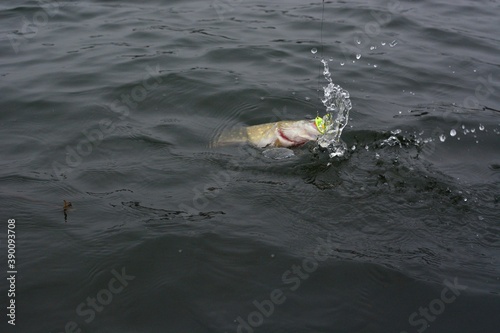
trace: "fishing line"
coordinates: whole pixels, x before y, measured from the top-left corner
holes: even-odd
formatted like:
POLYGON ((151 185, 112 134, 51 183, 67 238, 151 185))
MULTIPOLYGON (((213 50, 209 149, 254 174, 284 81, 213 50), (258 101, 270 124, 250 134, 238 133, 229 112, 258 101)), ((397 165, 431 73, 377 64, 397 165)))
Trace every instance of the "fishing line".
MULTIPOLYGON (((324 15, 325 5, 325 1, 323 0, 322 3, 322 15, 321 19, 320 38, 320 56, 321 60, 323 60, 323 29, 324 15)), ((318 76, 317 85, 318 85, 317 89, 318 99, 320 99, 320 85, 321 71, 322 61, 318 66, 318 76)))

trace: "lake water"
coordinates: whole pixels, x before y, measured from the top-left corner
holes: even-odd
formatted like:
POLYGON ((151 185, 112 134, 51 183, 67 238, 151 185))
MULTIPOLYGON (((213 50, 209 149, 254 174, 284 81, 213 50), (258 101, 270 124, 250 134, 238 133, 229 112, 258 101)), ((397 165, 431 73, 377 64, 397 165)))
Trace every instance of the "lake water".
POLYGON ((0 233, 2 332, 371 332, 498 332, 500 325, 500 39, 498 34, 500 2, 496 0, 464 1, 329 1, 325 2, 230 0, 198 1, 7 1, 0 3, 0 130, 1 154, 0 189, 2 227, 0 233), (263 155, 262 150, 247 146, 210 147, 210 142, 225 129, 284 120, 309 119, 326 111, 320 100, 326 81, 322 74, 321 58, 327 59, 333 82, 348 91, 353 105, 342 138, 349 150, 343 158, 331 158, 312 143, 294 150, 293 157, 276 161, 263 155), (8 267, 8 225, 15 231, 15 266, 8 267), (9 305, 15 300, 15 326, 8 324, 9 305), (15 275, 15 295, 10 295, 10 276, 15 275), (62 208, 65 199, 73 207, 62 208))

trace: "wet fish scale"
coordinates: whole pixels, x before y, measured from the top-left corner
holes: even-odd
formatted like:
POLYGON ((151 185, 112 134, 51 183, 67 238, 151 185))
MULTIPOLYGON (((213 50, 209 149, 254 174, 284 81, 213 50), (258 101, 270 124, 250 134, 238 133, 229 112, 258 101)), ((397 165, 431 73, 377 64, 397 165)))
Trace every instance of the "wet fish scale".
POLYGON ((304 120, 298 121, 283 121, 251 126, 244 128, 234 129, 223 132, 217 141, 216 146, 227 144, 245 143, 246 142, 259 147, 289 147, 298 146, 312 140, 316 140, 320 133, 313 121, 304 120))

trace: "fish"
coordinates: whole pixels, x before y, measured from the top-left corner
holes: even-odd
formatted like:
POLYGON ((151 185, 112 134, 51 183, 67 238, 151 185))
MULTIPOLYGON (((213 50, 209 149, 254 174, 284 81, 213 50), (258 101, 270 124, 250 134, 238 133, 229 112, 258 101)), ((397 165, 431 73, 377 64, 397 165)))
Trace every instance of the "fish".
POLYGON ((214 143, 214 147, 233 144, 240 144, 247 143, 259 148, 281 147, 288 148, 301 146, 310 141, 317 140, 319 136, 325 133, 326 125, 321 116, 313 120, 289 120, 232 129, 223 132, 214 143))

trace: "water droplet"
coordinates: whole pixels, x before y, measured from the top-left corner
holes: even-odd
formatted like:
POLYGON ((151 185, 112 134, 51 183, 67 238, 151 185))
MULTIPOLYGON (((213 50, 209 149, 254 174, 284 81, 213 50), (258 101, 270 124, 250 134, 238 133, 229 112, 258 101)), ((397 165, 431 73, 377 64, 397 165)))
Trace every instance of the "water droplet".
POLYGON ((333 58, 329 58, 329 60, 331 63, 334 59, 333 58))
POLYGON ((450 130, 450 136, 454 137, 455 135, 456 137, 456 131, 457 130, 454 129, 450 130))
POLYGON ((377 152, 375 155, 376 160, 377 159, 381 158, 380 157, 380 156, 377 152))
POLYGON ((471 130, 471 133, 475 133, 476 129, 475 131, 475 128, 471 128, 470 132, 471 130))
POLYGON ((340 65, 343 66, 346 64, 343 62, 341 62, 340 65))
POLYGON ((391 134, 396 135, 401 133, 402 132, 401 129, 397 129, 392 131, 391 130, 391 134))
POLYGON ((374 50, 378 47, 375 46, 372 46, 371 45, 370 50, 374 50))
POLYGON ((484 125, 480 124, 479 126, 479 130, 482 131, 484 131, 485 128, 484 125))
POLYGON ((397 45, 398 44, 396 40, 394 40, 389 44, 391 48, 392 47, 393 47, 397 45))
POLYGON ((275 256, 275 254, 271 254, 271 258, 274 258, 275 256))
POLYGON ((386 42, 381 42, 381 45, 384 46, 386 45, 386 42))
POLYGON ((374 64, 373 67, 376 68, 379 66, 376 64, 374 64))
POLYGON ((356 54, 356 58, 358 61, 361 57, 361 54, 356 54))
POLYGON ((311 51, 312 54, 316 54, 317 53, 317 49, 316 48, 312 48, 311 51))
POLYGON ((179 253, 183 253, 181 252, 184 250, 180 249, 178 251, 179 253))
POLYGON ((360 40, 356 40, 356 42, 358 45, 362 43, 361 42, 360 40))
POLYGON ((441 134, 440 137, 439 136, 441 142, 445 142, 446 138, 447 137, 443 134, 441 134))
POLYGON ((353 145, 351 148, 352 151, 355 151, 357 147, 355 146, 357 145, 353 145))

